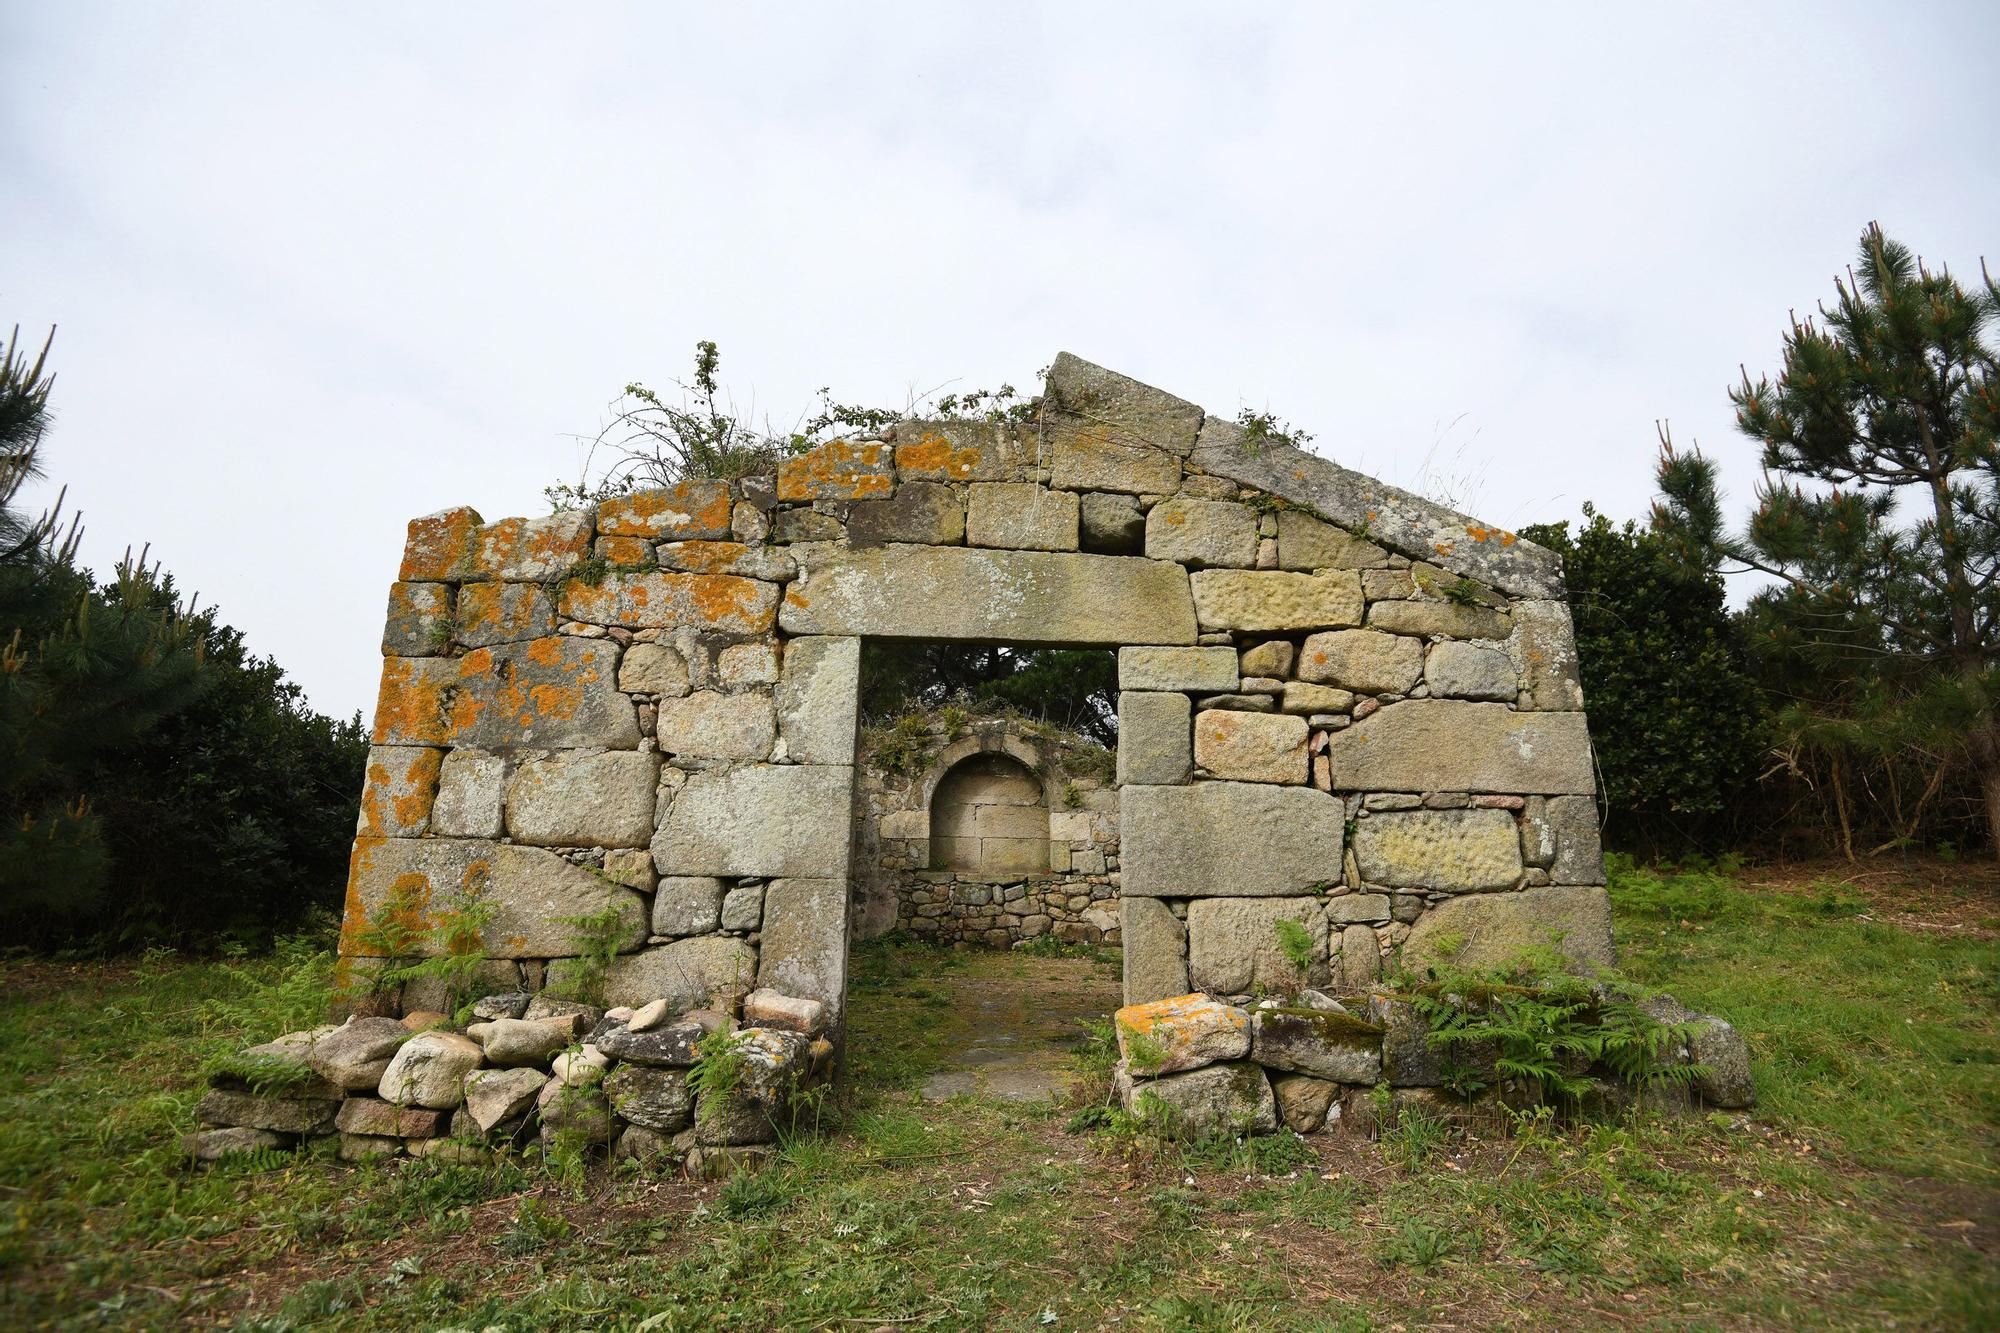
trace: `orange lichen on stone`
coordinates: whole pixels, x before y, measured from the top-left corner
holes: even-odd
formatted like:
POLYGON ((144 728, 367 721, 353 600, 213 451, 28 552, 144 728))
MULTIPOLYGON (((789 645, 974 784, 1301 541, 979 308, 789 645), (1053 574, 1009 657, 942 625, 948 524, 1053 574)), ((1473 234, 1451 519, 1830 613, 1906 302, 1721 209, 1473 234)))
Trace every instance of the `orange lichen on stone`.
POLYGON ((1455 548, 1455 543, 1447 541, 1441 541, 1433 543, 1434 550, 1441 555, 1450 555, 1455 548))
POLYGON ((780 463, 778 478, 778 496, 781 501, 806 501, 816 499, 856 500, 889 496, 894 488, 892 449, 885 443, 857 443, 836 439, 780 463))
POLYGON ((743 543, 712 541, 686 541, 675 544, 671 553, 676 568, 695 573, 719 573, 728 571, 749 552, 749 547, 743 543))
POLYGON ((728 482, 713 480, 686 480, 669 488, 635 492, 605 500, 598 506, 597 531, 604 536, 693 539, 726 537, 730 530, 732 504, 728 482))
POLYGON ((523 583, 483 582, 464 585, 459 592, 454 626, 458 641, 472 645, 484 645, 535 638, 550 632, 554 628, 552 611, 540 586, 523 583))
POLYGON ((490 578, 542 579, 554 575, 590 554, 592 530, 590 515, 568 512, 532 519, 518 517, 505 519, 479 529, 475 559, 475 575, 490 578))
POLYGON ((744 633, 764 633, 776 623, 777 586, 731 574, 662 573, 611 575, 595 586, 573 580, 564 587, 559 604, 562 615, 577 621, 636 629, 692 626, 744 633))
POLYGON ((1247 1012, 1198 992, 1152 1002, 1121 1007, 1113 1017, 1121 1054, 1134 1073, 1154 1074, 1199 1067, 1218 1059, 1234 1059, 1248 1053, 1251 1020, 1247 1012))
POLYGON ((475 562, 477 542, 482 521, 477 511, 469 507, 459 507, 411 520, 408 525, 405 551, 399 575, 401 581, 446 581, 466 578, 475 562))
POLYGON ((440 749, 405 749, 382 747, 371 752, 361 804, 362 834, 376 836, 405 836, 425 831, 431 812, 444 751, 440 749))
POLYGON ((653 559, 653 548, 645 538, 630 536, 611 536, 599 538, 595 552, 608 563, 622 565, 650 564, 653 559))
POLYGON ((387 840, 378 836, 356 836, 350 854, 350 871, 344 903, 339 952, 344 957, 382 956, 366 937, 374 927, 390 926, 418 937, 429 931, 433 924, 426 913, 434 891, 425 875, 412 871, 400 874, 379 895, 379 906, 372 911, 369 902, 376 860, 387 840))
POLYGON ((384 659, 371 740, 378 745, 413 745, 434 746, 447 744, 450 709, 450 682, 457 676, 457 663, 443 658, 389 658, 384 659))
POLYGON ((916 442, 898 445, 895 450, 895 466, 909 476, 916 479, 966 481, 975 475, 984 459, 983 451, 975 445, 954 446, 950 440, 935 432, 926 431, 916 442))

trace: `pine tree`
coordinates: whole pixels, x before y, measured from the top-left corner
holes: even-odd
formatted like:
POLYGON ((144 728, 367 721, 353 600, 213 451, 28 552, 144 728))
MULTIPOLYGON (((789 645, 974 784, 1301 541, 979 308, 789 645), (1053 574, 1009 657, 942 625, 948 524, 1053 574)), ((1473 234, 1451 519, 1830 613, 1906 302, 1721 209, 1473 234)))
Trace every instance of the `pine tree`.
MULTIPOLYGON (((1872 223, 1861 238, 1858 258, 1817 318, 1792 319, 1777 378, 1744 376, 1731 393, 1738 429, 1760 445, 1765 478, 1745 532, 1727 532, 1712 459, 1675 449, 1663 432, 1655 526, 1713 569, 1758 571, 1776 580, 1748 609, 1764 650, 1784 665, 1792 703, 1780 716, 1800 742, 1840 756, 1913 756, 1933 771, 1920 799, 1934 797, 1949 769, 1969 770, 1980 792, 1989 835, 2000 853, 2000 534, 2000 367, 1985 334, 2000 316, 2000 287, 1982 265, 1980 285, 1969 291, 1946 269, 1933 270, 1872 223)), ((1848 792, 1839 792, 1840 820, 1852 855, 1848 792)))

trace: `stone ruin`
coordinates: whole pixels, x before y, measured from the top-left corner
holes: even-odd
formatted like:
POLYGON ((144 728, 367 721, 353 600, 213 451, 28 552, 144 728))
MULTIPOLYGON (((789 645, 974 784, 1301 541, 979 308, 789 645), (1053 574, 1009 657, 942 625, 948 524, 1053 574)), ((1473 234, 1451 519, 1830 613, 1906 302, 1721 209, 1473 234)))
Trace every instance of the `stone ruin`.
MULTIPOLYGON (((381 685, 347 895, 342 957, 348 985, 387 1017, 444 1003, 422 983, 375 989, 384 917, 422 928, 455 901, 484 905, 477 987, 486 1023, 556 1023, 538 1058, 551 1075, 509 1075, 511 1099, 472 1093, 522 1062, 493 1056, 494 1029, 411 1039, 445 1044, 430 1081, 389 1063, 389 1028, 361 1070, 314 1060, 322 1115, 275 1129, 239 1107, 203 1112, 240 1133, 348 1132, 356 1153, 422 1148, 458 1112, 475 1136, 519 1129, 533 1113, 632 1150, 736 1152, 772 1138, 773 1088, 824 1075, 838 1057, 851 930, 919 924, 929 903, 881 890, 879 866, 885 848, 939 871, 960 930, 983 873, 1067 866, 1063 911, 1123 946, 1124 995, 1121 1084, 1131 1107, 1169 1106, 1191 1126, 1317 1128, 1357 1089, 1382 1082, 1415 1095, 1445 1079, 1406 1006, 1375 986, 1388 960, 1484 965, 1546 943, 1587 967, 1613 958, 1589 739, 1560 564, 1550 551, 1064 353, 1029 422, 906 421, 877 437, 832 441, 742 481, 692 480, 545 517, 488 523, 468 508, 415 519, 389 600, 381 685), (1068 809, 1050 795, 1045 757, 1017 755, 997 732, 961 741, 980 781, 944 812, 856 778, 858 670, 868 639, 1116 649, 1120 692, 1115 780, 1068 809), (758 1060, 757 1100, 702 1115, 685 1078, 702 1034, 734 1025, 758 1060), (589 973, 579 917, 613 950, 591 1006, 553 1000, 589 973), (587 1102, 562 1114, 565 1086, 587 1102)), ((1716 1105, 1748 1102, 1740 1040, 1718 1019, 1682 1054, 1717 1069, 1697 1090, 1716 1105)), ((980 932, 1009 941, 1057 914, 1001 910, 980 932)), ((323 1032, 286 1038, 301 1049, 355 1037, 323 1032)))

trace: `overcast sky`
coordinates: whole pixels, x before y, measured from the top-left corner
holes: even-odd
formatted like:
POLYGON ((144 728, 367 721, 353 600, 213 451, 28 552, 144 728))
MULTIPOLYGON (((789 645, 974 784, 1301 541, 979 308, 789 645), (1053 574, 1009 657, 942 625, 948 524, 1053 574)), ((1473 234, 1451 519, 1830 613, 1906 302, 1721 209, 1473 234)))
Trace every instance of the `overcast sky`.
POLYGON ((823 383, 845 398, 902 403, 913 388, 1019 384, 1064 348, 1228 413, 1266 407, 1316 433, 1320 452, 1394 482, 1447 493, 1480 518, 1509 526, 1573 516, 1586 498, 1619 518, 1645 511, 1658 417, 1722 458, 1739 501, 1757 475, 1724 396, 1739 366, 1773 367, 1787 311, 1825 298, 1867 220, 1961 271, 2000 255, 2000 89, 1998 4, 1262 6, 948 5, 109 4, 0 0, 0 323, 60 327, 50 473, 87 517, 86 558, 100 568, 141 542, 335 713, 372 709, 383 601, 408 517, 467 502, 489 519, 543 511, 542 486, 575 473, 573 445, 626 380, 686 376, 695 340, 716 338, 739 402, 788 425, 823 383))

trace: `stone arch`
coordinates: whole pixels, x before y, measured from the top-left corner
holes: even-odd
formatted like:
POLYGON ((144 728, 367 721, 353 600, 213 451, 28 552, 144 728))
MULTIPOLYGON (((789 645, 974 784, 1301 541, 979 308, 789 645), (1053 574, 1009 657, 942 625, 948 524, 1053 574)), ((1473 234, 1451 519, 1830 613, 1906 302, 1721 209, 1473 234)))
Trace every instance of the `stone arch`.
POLYGON ((931 868, 984 878, 1004 879, 1049 872, 1050 810, 1041 778, 1021 760, 1003 750, 982 749, 963 758, 940 775, 929 796, 931 868))

